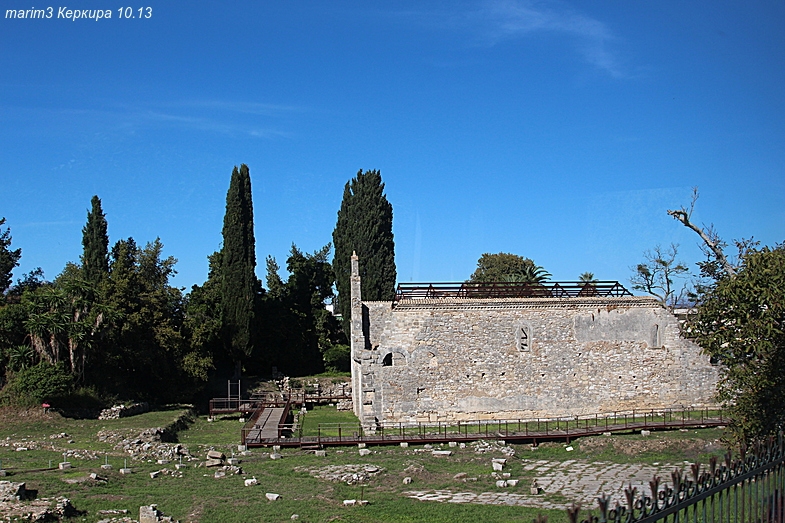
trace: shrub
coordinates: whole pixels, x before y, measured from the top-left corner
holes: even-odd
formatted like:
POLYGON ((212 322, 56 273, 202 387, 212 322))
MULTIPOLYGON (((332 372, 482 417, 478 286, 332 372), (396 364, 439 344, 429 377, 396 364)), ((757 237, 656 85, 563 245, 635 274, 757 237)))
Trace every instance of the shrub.
POLYGON ((24 369, 13 375, 6 388, 10 400, 14 403, 22 405, 32 405, 44 402, 53 402, 71 393, 73 386, 72 376, 67 372, 62 364, 52 365, 46 362, 42 362, 37 365, 24 369))

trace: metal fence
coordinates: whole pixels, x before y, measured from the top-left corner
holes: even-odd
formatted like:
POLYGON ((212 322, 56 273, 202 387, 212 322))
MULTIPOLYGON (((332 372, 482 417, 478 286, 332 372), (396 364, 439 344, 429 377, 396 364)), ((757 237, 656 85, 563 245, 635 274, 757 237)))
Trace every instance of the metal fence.
MULTIPOLYGON (((577 437, 601 434, 605 432, 622 432, 644 430, 662 430, 678 428, 693 428, 724 425, 727 421, 719 409, 653 409, 559 418, 519 420, 470 420, 450 422, 423 422, 413 423, 381 422, 372 427, 364 427, 358 423, 321 423, 304 432, 302 420, 295 426, 291 424, 282 427, 277 438, 261 438, 258 433, 248 441, 249 446, 281 445, 290 446, 314 445, 319 446, 348 445, 360 443, 381 445, 405 442, 412 443, 466 442, 481 439, 501 439, 520 442, 526 441, 563 440, 568 442, 577 437)), ((243 438, 249 435, 244 432, 243 438)))
POLYGON ((777 438, 770 438, 764 444, 757 443, 750 452, 743 446, 738 459, 734 459, 729 451, 722 464, 714 457, 706 468, 697 463, 692 465, 689 474, 677 468, 671 474, 671 486, 663 485, 660 478, 656 476, 649 482, 650 492, 644 493, 631 486, 625 489, 626 504, 611 505, 610 498, 602 497, 598 499, 598 511, 581 518, 579 505, 567 510, 570 523, 650 523, 661 521, 676 523, 785 523, 785 472, 783 464, 785 460, 785 449, 781 433, 777 438))
POLYGON ((432 299, 439 298, 475 298, 479 299, 500 298, 562 298, 611 297, 632 296, 632 294, 617 281, 577 282, 548 282, 538 283, 512 282, 480 282, 474 283, 464 282, 416 283, 401 283, 397 285, 394 303, 404 300, 432 299))

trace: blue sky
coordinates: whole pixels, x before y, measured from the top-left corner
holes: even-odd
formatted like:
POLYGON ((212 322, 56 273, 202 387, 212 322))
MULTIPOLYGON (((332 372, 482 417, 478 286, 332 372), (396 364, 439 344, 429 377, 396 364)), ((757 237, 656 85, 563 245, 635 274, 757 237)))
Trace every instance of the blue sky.
MULTIPOLYGON (((40 265, 50 279, 81 255, 81 233, 92 194, 99 194, 108 220, 110 243, 131 236, 142 244, 160 237, 166 254, 179 259, 174 284, 188 288, 207 279, 207 255, 219 248, 226 192, 233 165, 248 164, 252 174, 259 277, 264 278, 264 257, 272 254, 283 267, 291 244, 312 252, 330 241, 345 183, 361 169, 380 169, 393 207, 398 281, 459 281, 468 278, 482 252, 511 252, 532 258, 559 280, 574 280, 584 271, 628 285, 631 267, 654 245, 681 244, 681 259, 691 265, 701 259, 695 235, 666 215, 666 210, 688 204, 693 185, 701 192, 693 219, 713 225, 725 240, 752 236, 770 246, 785 239, 785 3, 609 1, 598 2, 522 1, 411 2, 287 1, 263 2, 149 1, 151 18, 118 19, 119 2, 86 0, 69 8, 111 8, 111 20, 59 20, 55 3, 53 19, 0 19, 0 212, 23 256, 15 277, 40 265)), ((6 0, 2 9, 31 9, 32 3, 6 0)))

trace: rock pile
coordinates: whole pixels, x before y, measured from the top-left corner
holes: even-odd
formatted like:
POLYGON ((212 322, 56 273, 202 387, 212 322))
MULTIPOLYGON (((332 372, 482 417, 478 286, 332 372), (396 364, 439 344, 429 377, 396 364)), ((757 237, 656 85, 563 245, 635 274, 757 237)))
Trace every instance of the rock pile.
POLYGON ((97 432, 98 440, 103 442, 114 443, 114 448, 127 454, 135 460, 151 460, 155 461, 162 460, 174 461, 181 457, 190 461, 192 457, 188 449, 179 443, 165 443, 164 441, 173 439, 165 428, 149 428, 133 437, 133 432, 104 430, 97 432))
POLYGON ((347 465, 331 465, 317 468, 299 467, 294 468, 297 471, 305 471, 315 477, 331 481, 339 481, 347 483, 349 485, 364 483, 384 471, 384 469, 370 464, 351 464, 347 465))
POLYGON ((23 481, 19 483, 7 481, 0 481, 0 501, 21 501, 26 499, 26 485, 23 481))
POLYGON ((476 453, 485 453, 495 451, 499 451, 506 455, 511 457, 515 454, 515 450, 511 447, 506 445, 506 443, 502 441, 496 441, 478 440, 470 444, 476 453))
POLYGON ((0 514, 6 518, 6 521, 28 521, 33 522, 56 521, 60 521, 64 518, 69 518, 77 515, 78 513, 71 503, 69 499, 63 497, 55 499, 43 498, 28 501, 22 501, 10 499, 5 501, 0 498, 0 514))

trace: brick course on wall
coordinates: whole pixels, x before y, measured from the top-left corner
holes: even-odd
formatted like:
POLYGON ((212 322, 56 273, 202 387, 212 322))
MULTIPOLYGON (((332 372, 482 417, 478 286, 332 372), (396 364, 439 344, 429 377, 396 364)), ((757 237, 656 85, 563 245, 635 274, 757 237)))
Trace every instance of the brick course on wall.
POLYGON ((718 370, 693 342, 680 337, 678 319, 652 299, 643 297, 606 298, 435 299, 391 302, 362 302, 363 324, 353 322, 362 332, 352 334, 353 377, 356 413, 369 428, 377 422, 448 422, 461 420, 550 418, 631 410, 713 405, 718 370))

